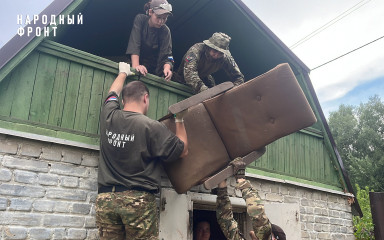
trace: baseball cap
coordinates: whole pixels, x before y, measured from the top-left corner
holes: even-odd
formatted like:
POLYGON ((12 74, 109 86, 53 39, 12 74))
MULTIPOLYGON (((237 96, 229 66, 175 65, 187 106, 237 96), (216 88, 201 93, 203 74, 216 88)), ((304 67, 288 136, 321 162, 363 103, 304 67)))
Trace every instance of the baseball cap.
POLYGON ((166 13, 172 15, 172 5, 170 4, 165 0, 152 0, 150 4, 150 8, 154 11, 155 14, 159 15, 166 14, 166 13))

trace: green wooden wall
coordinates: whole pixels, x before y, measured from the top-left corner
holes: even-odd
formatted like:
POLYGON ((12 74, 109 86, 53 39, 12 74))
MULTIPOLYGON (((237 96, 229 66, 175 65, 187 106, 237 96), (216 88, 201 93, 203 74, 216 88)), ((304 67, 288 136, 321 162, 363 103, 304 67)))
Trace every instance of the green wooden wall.
MULTIPOLYGON (((74 140, 98 145, 99 115, 101 104, 118 72, 118 67, 117 63, 50 41, 45 41, 15 68, 0 84, 0 127, 15 130, 20 130, 38 134, 60 137, 67 136, 68 140, 74 140)), ((154 77, 141 78, 147 84, 150 91, 150 109, 148 116, 156 120, 168 113, 168 106, 181 100, 191 95, 189 88, 176 83, 167 83, 154 77)), ((131 76, 126 81, 136 80, 138 76, 131 76)))
POLYGON ((304 180, 301 182, 308 182, 313 181, 316 186, 331 188, 335 190, 341 190, 340 188, 342 183, 339 180, 339 175, 337 166, 328 150, 325 146, 323 137, 310 134, 300 131, 282 138, 268 145, 266 153, 261 158, 250 165, 250 172, 268 176, 277 177, 280 175, 285 175, 284 179, 289 179, 293 180, 298 179, 304 180))
MULTIPOLYGON (((99 140, 99 115, 101 104, 118 72, 118 66, 115 62, 47 40, 43 42, 0 82, 0 128, 59 138, 98 146, 99 140)), ((338 190, 343 190, 342 183, 339 179, 340 174, 331 152, 324 142, 321 124, 317 123, 314 127, 303 130, 280 139, 267 146, 267 152, 263 157, 249 166, 248 172, 301 182, 338 190)), ((166 114, 170 105, 191 96, 190 89, 186 86, 171 82, 168 83, 161 79, 153 76, 141 77, 150 90, 150 105, 148 116, 154 119, 158 119, 166 114)), ((305 84, 300 76, 297 76, 299 82, 311 103, 310 97, 305 89, 305 84)), ((137 76, 128 77, 128 81, 137 80, 137 76)))

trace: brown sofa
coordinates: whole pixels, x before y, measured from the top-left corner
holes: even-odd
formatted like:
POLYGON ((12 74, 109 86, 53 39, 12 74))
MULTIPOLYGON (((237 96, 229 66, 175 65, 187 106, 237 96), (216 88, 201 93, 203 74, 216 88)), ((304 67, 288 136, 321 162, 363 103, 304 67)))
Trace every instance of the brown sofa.
MULTIPOLYGON (((268 72, 203 102, 190 107, 184 119, 188 137, 189 147, 189 152, 188 156, 174 163, 163 166, 173 186, 178 193, 184 193, 194 186, 226 167, 231 160, 237 157, 242 157, 255 150, 259 149, 280 138, 304 128, 310 126, 316 122, 316 118, 304 94, 288 64, 281 64, 268 72)), ((161 120, 166 126, 175 131, 174 119, 161 120)))

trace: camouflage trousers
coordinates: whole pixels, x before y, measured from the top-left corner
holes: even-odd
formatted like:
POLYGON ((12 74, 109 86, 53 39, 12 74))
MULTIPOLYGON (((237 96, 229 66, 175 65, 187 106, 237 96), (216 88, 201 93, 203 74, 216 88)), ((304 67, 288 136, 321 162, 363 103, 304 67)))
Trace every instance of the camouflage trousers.
MULTIPOLYGON (((256 236, 260 240, 267 240, 271 239, 271 225, 268 218, 265 213, 264 206, 257 192, 252 186, 248 180, 237 184, 236 188, 242 191, 243 198, 246 202, 247 212, 250 217, 252 221, 252 226, 256 236)), ((224 234, 228 240, 241 240, 245 239, 243 235, 238 228, 238 224, 233 217, 232 208, 227 191, 227 188, 218 188, 217 193, 217 220, 224 234)))
POLYGON ((123 239, 136 240, 158 240, 158 226, 159 216, 154 195, 143 191, 130 190, 122 192, 99 193, 96 200, 96 221, 100 237, 101 240, 119 240, 123 239))

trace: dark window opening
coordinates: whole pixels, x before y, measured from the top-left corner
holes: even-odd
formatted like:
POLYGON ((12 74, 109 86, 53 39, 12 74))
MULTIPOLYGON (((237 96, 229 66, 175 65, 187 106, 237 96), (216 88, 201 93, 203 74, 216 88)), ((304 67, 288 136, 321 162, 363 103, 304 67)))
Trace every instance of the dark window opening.
MULTIPOLYGON (((195 232, 195 228, 199 222, 203 221, 207 221, 210 223, 211 235, 210 240, 226 240, 226 239, 217 221, 216 216, 216 211, 208 210, 204 210, 194 209, 193 214, 193 232, 195 232)), ((245 213, 238 213, 234 212, 234 218, 237 222, 239 227, 243 233, 244 229, 246 217, 245 213)))

